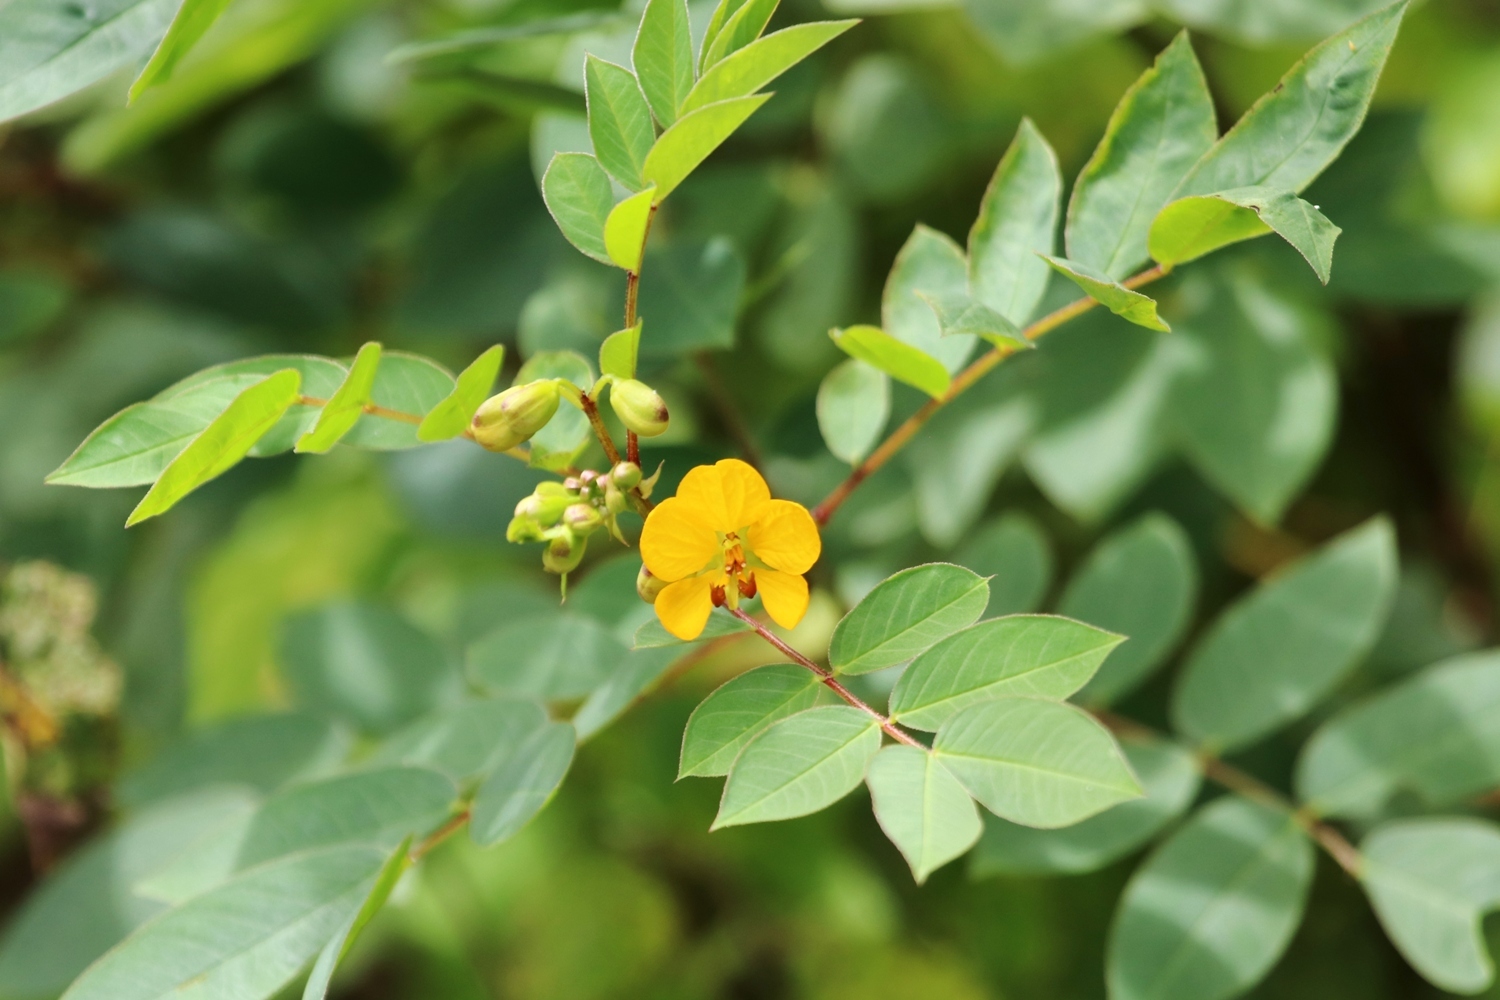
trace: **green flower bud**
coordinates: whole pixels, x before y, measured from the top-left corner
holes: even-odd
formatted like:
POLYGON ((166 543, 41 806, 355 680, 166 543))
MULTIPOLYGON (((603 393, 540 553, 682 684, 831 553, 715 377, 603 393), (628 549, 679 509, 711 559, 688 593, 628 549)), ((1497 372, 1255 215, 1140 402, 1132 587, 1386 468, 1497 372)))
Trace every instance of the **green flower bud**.
POLYGON ((617 464, 611 471, 609 475, 612 482, 621 489, 626 490, 632 489, 640 483, 642 476, 641 468, 633 462, 624 461, 617 464))
POLYGON ((602 525, 603 518, 598 510, 590 504, 582 503, 575 503, 566 508, 563 514, 563 522, 568 528, 581 535, 586 535, 602 525))
POLYGON ((636 583, 637 594, 648 604, 654 604, 658 596, 665 587, 665 583, 655 576, 643 565, 639 571, 636 583))
POLYGON ((544 540, 543 527, 536 518, 523 515, 518 515, 509 522, 506 535, 507 541, 514 543, 522 543, 544 540))
POLYGON ((524 443, 547 424, 558 409, 560 398, 559 391, 554 380, 539 380, 508 389, 488 399, 480 406, 471 423, 471 432, 475 440, 488 450, 502 452, 524 443))
POLYGON ((642 437, 654 437, 668 430, 669 416, 667 407, 658 393, 642 382, 632 379, 614 381, 610 391, 610 400, 616 414, 626 427, 642 437))
POLYGON ((572 536, 570 532, 551 539, 543 555, 543 566, 549 573, 566 574, 577 568, 581 561, 585 552, 587 539, 572 536))
POLYGON ((618 514, 624 512, 628 507, 628 502, 626 496, 622 491, 611 484, 605 493, 605 507, 612 514, 618 514))
POLYGON ((515 517, 532 519, 545 527, 549 527, 556 523, 563 515, 568 506, 575 502, 575 498, 565 494, 561 495, 543 496, 538 492, 522 499, 517 505, 514 511, 515 517))

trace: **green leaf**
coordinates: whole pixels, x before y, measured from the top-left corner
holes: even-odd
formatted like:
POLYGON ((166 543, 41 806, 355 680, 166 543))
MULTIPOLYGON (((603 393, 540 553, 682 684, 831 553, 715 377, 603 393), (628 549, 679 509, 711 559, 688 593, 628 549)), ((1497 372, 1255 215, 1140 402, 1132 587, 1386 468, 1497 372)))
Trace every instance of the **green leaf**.
POLYGON ((1029 119, 1023 119, 1013 142, 1001 160, 989 184, 967 241, 970 289, 975 297, 1018 327, 1026 325, 1045 291, 1049 273, 1047 262, 1036 255, 1053 253, 1062 183, 1056 155, 1029 119))
POLYGON ((988 523, 975 533, 955 556, 954 561, 987 578, 989 586, 989 601, 983 617, 990 618, 1033 611, 1040 605, 1049 588, 1054 570, 1054 560, 1047 536, 1032 516, 1013 510, 988 523))
POLYGON ((1482 653, 1453 657, 1340 712, 1323 724, 1306 744, 1296 766, 1296 787, 1299 797, 1325 815, 1376 818, 1400 790, 1415 793, 1427 806, 1438 807, 1455 805, 1500 785, 1500 653, 1482 653))
POLYGON ((517 833, 550 801, 569 769, 577 740, 573 727, 566 722, 548 722, 518 743, 510 752, 494 763, 473 801, 470 833, 474 842, 482 846, 493 845, 517 833))
POLYGON ((740 752, 748 743, 776 721, 818 705, 826 690, 817 675, 797 664, 775 664, 750 670, 724 683, 695 708, 684 730, 678 777, 727 775, 740 752))
POLYGON ((1122 741, 1121 748, 1144 790, 1145 797, 1124 802, 1072 826, 1054 830, 1038 830, 994 817, 986 818, 984 831, 973 856, 969 871, 977 877, 999 874, 1015 875, 1080 874, 1097 870, 1141 848, 1190 807, 1198 791, 1201 779, 1195 757, 1182 747, 1166 741, 1140 742, 1122 741))
MULTIPOLYGON (((573 465, 593 439, 593 434, 587 417, 576 407, 563 404, 545 427, 529 441, 532 467, 558 471, 573 465)), ((587 359, 574 351, 539 351, 528 359, 517 374, 513 384, 520 385, 542 378, 561 378, 584 390, 592 389, 594 373, 587 359)))
POLYGON ((222 14, 231 0, 183 0, 165 35, 148 62, 134 81, 128 93, 132 102, 145 90, 170 78, 175 67, 222 14))
POLYGON ((544 700, 584 696, 597 686, 624 656, 626 650, 605 626, 590 618, 564 612, 510 622, 487 634, 468 648, 467 661, 471 677, 486 688, 502 693, 544 700))
POLYGON ((1450 993, 1477 994, 1487 989, 1495 980, 1494 964, 1485 946, 1482 921, 1485 914, 1500 907, 1500 829, 1492 823, 1472 818, 1418 818, 1387 823, 1377 828, 1360 844, 1365 863, 1360 878, 1384 929, 1403 956, 1431 983, 1450 993))
POLYGON ((704 73, 720 60, 744 47, 759 38, 779 4, 779 0, 721 0, 711 18, 702 43, 699 64, 699 74, 704 73))
POLYGON ((1221 614, 1195 648, 1177 684, 1172 703, 1173 724, 1188 737, 1215 749, 1240 748, 1304 714, 1330 693, 1371 648, 1383 624, 1394 593, 1397 565, 1394 533, 1388 521, 1378 517, 1336 539, 1266 581, 1221 614))
POLYGON ((921 390, 937 400, 947 394, 950 383, 949 373, 942 363, 928 354, 897 339, 878 327, 860 325, 830 331, 830 335, 836 345, 847 354, 921 390))
POLYGON ((770 95, 759 95, 720 102, 702 107, 683 116, 659 137, 647 156, 642 171, 643 182, 657 187, 656 201, 663 200, 752 114, 769 99, 770 95))
POLYGON ((483 699, 466 701, 418 720, 383 743, 373 758, 374 762, 389 764, 397 763, 429 767, 444 774, 455 783, 464 784, 489 771, 501 755, 510 753, 515 743, 548 722, 545 712, 536 702, 515 700, 483 699))
POLYGON ((639 273, 644 246, 653 210, 653 200, 657 189, 649 186, 618 203, 609 213, 604 228, 604 241, 611 262, 628 272, 639 273))
POLYGON ((641 696, 663 679, 666 673, 680 658, 679 651, 667 648, 631 650, 602 683, 592 691, 571 719, 580 742, 587 740, 634 706, 641 696))
POLYGON ((937 318, 942 337, 976 336, 1006 350, 1025 350, 1035 348, 1035 343, 1029 340, 1007 319, 967 294, 937 294, 918 292, 917 296, 927 303, 937 318))
POLYGON ((1358 130, 1408 4, 1403 0, 1368 16, 1314 47, 1201 158, 1183 179, 1174 193, 1177 198, 1259 185, 1298 194, 1329 165, 1358 130))
POLYGON ((931 563, 906 569, 887 578, 862 599, 835 627, 829 646, 829 662, 836 672, 844 674, 863 674, 904 663, 976 621, 984 611, 989 599, 988 581, 969 570, 953 564, 931 563))
POLYGON ((901 744, 884 747, 875 757, 866 776, 877 821, 908 862, 916 882, 921 885, 932 872, 967 851, 980 836, 982 825, 976 806, 963 786, 933 753, 901 744))
POLYGON ((283 676, 303 706, 342 720, 362 732, 379 734, 394 731, 437 705, 458 682, 445 650, 435 639, 387 607, 363 602, 334 602, 300 612, 287 620, 279 650, 283 676))
POLYGON ((457 793, 452 781, 433 769, 405 766, 389 766, 293 785, 267 800, 251 823, 235 860, 235 869, 244 870, 271 860, 317 848, 356 843, 377 845, 387 852, 409 836, 427 832, 439 826, 448 815, 457 793))
POLYGON ((588 106, 588 125, 596 157, 605 170, 628 189, 635 191, 642 189, 642 168, 656 138, 650 109, 633 73, 626 68, 588 54, 585 63, 585 89, 588 106))
POLYGON ((338 963, 346 956, 359 935, 389 898, 396 885, 413 862, 410 852, 412 838, 408 837, 392 852, 380 869, 368 894, 358 910, 320 952, 303 990, 303 1000, 323 1000, 326 996, 338 963))
POLYGON ((695 75, 693 46, 686 0, 647 0, 632 51, 632 61, 642 89, 657 120, 664 128, 672 125, 694 82, 695 75))
POLYGON ((564 236, 581 252, 603 263, 611 263, 604 239, 605 224, 615 202, 608 175, 595 157, 587 153, 558 152, 552 158, 542 179, 542 191, 547 208, 564 236))
POLYGON ((638 650, 695 644, 726 636, 750 631, 750 626, 722 610, 716 609, 710 616, 698 639, 689 641, 680 639, 667 631, 654 616, 638 627, 634 635, 632 649, 638 650))
POLYGON ((1102 539, 1070 581, 1059 603, 1059 613, 1127 637, 1084 688, 1079 699, 1086 704, 1106 704, 1133 690, 1163 662, 1191 623, 1198 590, 1198 568, 1188 537, 1179 525, 1165 514, 1152 513, 1102 539))
POLYGON ((1127 321, 1156 331, 1167 332, 1171 328, 1157 316, 1157 303, 1150 297, 1126 288, 1106 275, 1083 264, 1045 255, 1041 255, 1052 268, 1070 279, 1090 297, 1127 321))
POLYGON ((848 706, 834 705, 807 709, 777 721, 749 742, 734 761, 712 829, 749 823, 789 819, 816 812, 836 802, 860 784, 881 743, 881 731, 872 716, 848 706))
POLYGON ((205 997, 255 998, 273 996, 294 978, 365 901, 386 859, 386 853, 369 845, 345 845, 295 855, 255 868, 149 923, 91 966, 63 995, 69 1000, 165 1000, 192 992, 205 997))
POLYGON ((595 9, 516 23, 461 30, 435 39, 413 42, 397 46, 386 55, 386 61, 392 65, 479 50, 488 50, 500 43, 559 35, 572 35, 590 31, 608 32, 627 25, 626 18, 616 11, 595 9))
POLYGON ((1052 828, 1072 825, 1126 800, 1141 797, 1141 790, 1114 738, 1090 716, 1069 704, 1027 697, 1005 697, 972 706, 950 717, 938 732, 933 745, 934 753, 980 803, 997 816, 1031 827, 1052 828))
POLYGON ((916 658, 898 682, 891 696, 891 713, 905 724, 930 731, 939 729, 957 713, 974 704, 1005 696, 1026 696, 1063 700, 1081 688, 1124 637, 1066 618, 1047 615, 1016 615, 979 622, 946 638, 916 658))
POLYGON ((890 381, 886 374, 852 357, 833 368, 820 383, 816 401, 816 413, 820 431, 829 451, 836 457, 852 465, 858 465, 876 444, 889 418, 891 407, 890 381))
POLYGON ((1265 187, 1246 187, 1178 199, 1163 208, 1151 225, 1149 237, 1150 255, 1166 269, 1199 258, 1226 245, 1276 231, 1308 261, 1323 284, 1329 283, 1334 243, 1341 231, 1314 206, 1290 193, 1265 187))
POLYGON ((599 357, 601 374, 623 379, 631 379, 635 377, 642 327, 642 322, 638 320, 633 327, 615 332, 605 339, 600 348, 599 357))
POLYGON ((224 412, 205 428, 167 467, 127 519, 126 527, 165 512, 199 486, 223 473, 243 459, 255 443, 278 422, 299 395, 300 374, 293 368, 272 375, 241 392, 224 412))
POLYGON ((712 64, 693 87, 682 107, 684 114, 716 102, 750 96, 820 48, 857 24, 858 19, 801 24, 778 31, 752 42, 712 64))
POLYGON ((1153 221, 1187 171, 1212 146, 1217 137, 1216 114, 1203 72, 1184 30, 1126 92, 1110 118, 1105 134, 1076 181, 1068 207, 1065 237, 1068 258, 1118 280, 1132 273, 1147 257, 1147 235, 1153 221))
POLYGON ((376 406, 406 415, 408 419, 393 419, 373 413, 357 423, 341 440, 347 445, 375 450, 399 450, 417 447, 423 443, 417 433, 422 419, 452 393, 456 385, 455 377, 445 368, 429 358, 401 351, 384 351, 371 393, 371 402, 376 406))
POLYGON ((1246 991, 1267 973, 1288 944, 1301 919, 1314 864, 1313 849, 1289 814, 1234 796, 1221 798, 1198 812, 1140 867, 1127 885, 1111 929, 1106 960, 1109 995, 1116 1000, 1227 1000, 1246 991))
MULTIPOLYGON (((197 388, 202 382, 234 376, 267 375, 289 368, 298 370, 302 376, 301 393, 305 396, 322 399, 330 398, 347 376, 347 367, 330 358, 304 354, 273 354, 244 359, 208 368, 178 382, 159 393, 151 402, 170 400, 197 388)), ((300 437, 316 423, 320 409, 299 404, 293 406, 286 416, 250 450, 250 457, 266 457, 292 450, 300 437)))
POLYGON ((368 342, 360 348, 350 367, 344 381, 322 407, 316 425, 300 438, 294 450, 300 453, 326 453, 358 422, 371 398, 371 394, 381 358, 382 348, 378 342, 368 342))
POLYGON ((928 297, 947 299, 968 296, 967 262, 963 250, 945 234, 918 223, 898 253, 886 280, 882 293, 881 314, 883 327, 896 339, 939 360, 949 372, 957 372, 973 353, 976 342, 966 335, 947 336, 928 297))
POLYGON ((417 430, 417 438, 425 443, 446 440, 461 436, 466 432, 477 409, 490 395, 504 360, 504 346, 497 344, 483 352, 460 373, 452 392, 433 408, 423 419, 417 430))
POLYGON ((106 0, 88 5, 68 5, 49 0, 14 0, 0 7, 0 121, 14 118, 64 98, 145 57, 160 41, 178 7, 177 0, 106 0))

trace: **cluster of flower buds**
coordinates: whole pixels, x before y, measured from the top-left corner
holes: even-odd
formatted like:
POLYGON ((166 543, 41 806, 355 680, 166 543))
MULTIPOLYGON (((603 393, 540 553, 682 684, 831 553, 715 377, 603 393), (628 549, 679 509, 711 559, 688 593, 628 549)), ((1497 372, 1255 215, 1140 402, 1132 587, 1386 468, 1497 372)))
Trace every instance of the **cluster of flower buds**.
POLYGON ((548 544, 543 556, 543 567, 550 572, 565 575, 577 567, 583 557, 589 536, 602 527, 611 535, 623 541, 616 516, 629 508, 628 491, 645 485, 639 465, 623 460, 605 474, 586 470, 561 482, 550 481, 539 484, 534 493, 519 501, 507 531, 508 540, 514 542, 544 541, 548 544))
POLYGON ((477 410, 471 422, 470 433, 476 442, 491 451, 505 452, 527 441, 544 427, 557 412, 561 396, 556 379, 543 379, 512 387, 486 400, 477 410))

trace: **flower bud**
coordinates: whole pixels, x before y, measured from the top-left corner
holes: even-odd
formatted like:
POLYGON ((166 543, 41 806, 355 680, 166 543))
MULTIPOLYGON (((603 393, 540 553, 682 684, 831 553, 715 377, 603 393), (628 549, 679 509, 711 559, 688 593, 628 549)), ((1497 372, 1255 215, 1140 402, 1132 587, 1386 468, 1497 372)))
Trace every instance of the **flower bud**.
POLYGON ((614 466, 609 475, 612 482, 621 489, 626 490, 632 489, 640 483, 642 476, 641 468, 633 462, 623 461, 614 466))
POLYGON ((569 533, 552 538, 543 554, 543 568, 550 572, 560 574, 566 574, 577 568, 581 561, 585 552, 587 539, 575 537, 569 533))
POLYGON ((658 393, 642 382, 632 379, 614 381, 610 391, 610 400, 616 414, 628 429, 643 437, 654 437, 668 430, 669 416, 667 407, 658 393))
POLYGON ((549 527, 556 523, 568 506, 574 502, 573 498, 565 494, 561 495, 546 496, 536 493, 523 498, 517 505, 514 511, 515 517, 532 519, 544 527, 549 527))
POLYGON ((574 532, 584 536, 603 524, 603 519, 598 510, 590 504, 584 503, 575 503, 566 508, 562 517, 563 523, 574 532))
POLYGON ((559 407, 560 393, 553 380, 539 380, 508 389, 488 399, 480 406, 471 423, 471 432, 475 440, 488 450, 500 452, 506 451, 528 440, 549 422, 559 407))
POLYGON ((641 599, 649 604, 654 604, 658 596, 667 584, 656 577, 643 565, 639 571, 636 583, 637 592, 641 599))
POLYGON ((612 484, 605 491, 605 505, 610 514, 618 514, 624 512, 628 506, 626 495, 612 484))
POLYGON ((517 515, 508 524, 506 535, 507 541, 514 543, 522 543, 536 541, 540 541, 544 539, 543 527, 539 521, 533 517, 522 515, 517 515))

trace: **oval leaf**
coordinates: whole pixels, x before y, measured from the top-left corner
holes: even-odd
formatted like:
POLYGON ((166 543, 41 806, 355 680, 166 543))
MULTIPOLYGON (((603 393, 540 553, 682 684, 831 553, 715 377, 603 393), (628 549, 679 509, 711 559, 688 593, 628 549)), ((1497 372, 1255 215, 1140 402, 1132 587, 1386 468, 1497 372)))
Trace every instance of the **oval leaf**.
POLYGON ((628 69, 589 54, 585 58, 585 85, 589 130, 596 157, 605 170, 632 192, 642 187, 641 170, 656 138, 649 107, 633 73, 628 69))
POLYGON ((804 23, 780 30, 753 42, 713 64, 694 85, 681 109, 684 114, 713 103, 752 95, 780 75, 859 22, 855 20, 804 23))
POLYGON ((882 829, 906 859, 918 884, 924 883, 930 873, 967 851, 979 837, 983 826, 972 797, 935 754, 904 745, 885 746, 872 761, 866 779, 871 794, 874 812, 882 829))
POLYGON ((343 382, 335 393, 323 405, 315 426, 300 438, 295 449, 298 453, 326 453, 356 425, 371 399, 371 394, 381 358, 382 348, 378 342, 368 342, 360 348, 343 382))
POLYGON ((653 200, 657 190, 653 187, 648 187, 616 204, 609 214, 604 227, 604 239, 610 261, 628 272, 638 274, 653 208, 653 200))
POLYGON ((1157 314, 1157 303, 1150 297, 1126 288, 1103 273, 1080 263, 1043 255, 1049 266, 1070 279, 1090 297, 1127 321, 1156 331, 1167 332, 1170 328, 1157 314))
POLYGON ((487 699, 468 701, 419 720, 386 741, 373 758, 380 763, 398 763, 430 767, 446 775, 455 782, 466 782, 489 771, 494 761, 547 722, 545 711, 536 702, 487 699))
POLYGON ((466 658, 471 676, 483 686, 494 691, 544 700, 577 697, 590 693, 624 658, 626 650, 605 626, 592 619, 564 612, 510 622, 470 645, 466 658))
POLYGON ((495 345, 485 351, 460 373, 452 392, 431 410, 423 419, 417 430, 417 438, 424 442, 442 441, 462 436, 467 430, 475 412, 490 395, 504 360, 504 345, 495 345))
POLYGON ((1018 327, 1026 325, 1045 291, 1050 268, 1038 255, 1053 253, 1062 183, 1056 155, 1029 119, 1023 119, 1013 142, 997 166, 968 239, 969 283, 974 296, 1018 327))
POLYGON ((1226 245, 1275 231, 1294 247, 1313 268, 1323 285, 1329 282, 1334 243, 1342 230, 1329 221, 1316 207, 1290 193, 1263 187, 1249 187, 1178 199, 1162 209, 1150 228, 1149 246, 1152 257, 1167 268, 1201 257, 1226 245))
POLYGON ((936 563, 905 569, 880 583, 836 625, 829 645, 829 662, 836 672, 847 674, 867 673, 904 663, 980 618, 990 596, 987 581, 970 570, 952 564, 936 563))
POLYGON ((845 353, 878 369, 903 382, 921 390, 936 399, 941 399, 947 394, 950 384, 950 376, 943 364, 932 356, 893 337, 876 326, 860 325, 829 331, 834 343, 845 353))
POLYGON ((743 747, 776 721, 817 705, 826 690, 816 674, 797 664, 775 664, 750 670, 720 686, 695 708, 685 728, 678 777, 727 775, 743 747))
POLYGON ((682 117, 659 137, 646 158, 642 171, 643 181, 656 187, 656 201, 664 199, 705 159, 768 99, 770 94, 729 100, 704 106, 682 117))
POLYGON ((554 154, 543 177, 542 188, 545 203, 563 235, 581 252, 603 263, 611 263, 604 239, 605 223, 615 202, 609 177, 596 158, 588 153, 563 152, 554 154))
POLYGON ((777 721, 749 743, 734 762, 712 828, 795 818, 824 809, 857 787, 880 746, 881 732, 872 716, 848 706, 815 707, 777 721))
POLYGON ((852 357, 832 369, 820 384, 816 401, 816 411, 820 432, 830 452, 837 458, 856 466, 876 444, 888 420, 891 406, 889 377, 884 373, 852 357))
POLYGON ((632 51, 632 62, 643 92, 657 121, 667 128, 675 122, 679 109, 692 88, 695 77, 693 43, 686 0, 647 0, 632 51))
POLYGON ((517 833, 550 801, 569 769, 576 745, 575 731, 569 723, 549 722, 533 732, 495 762, 474 798, 470 826, 471 839, 482 846, 493 845, 517 833))

